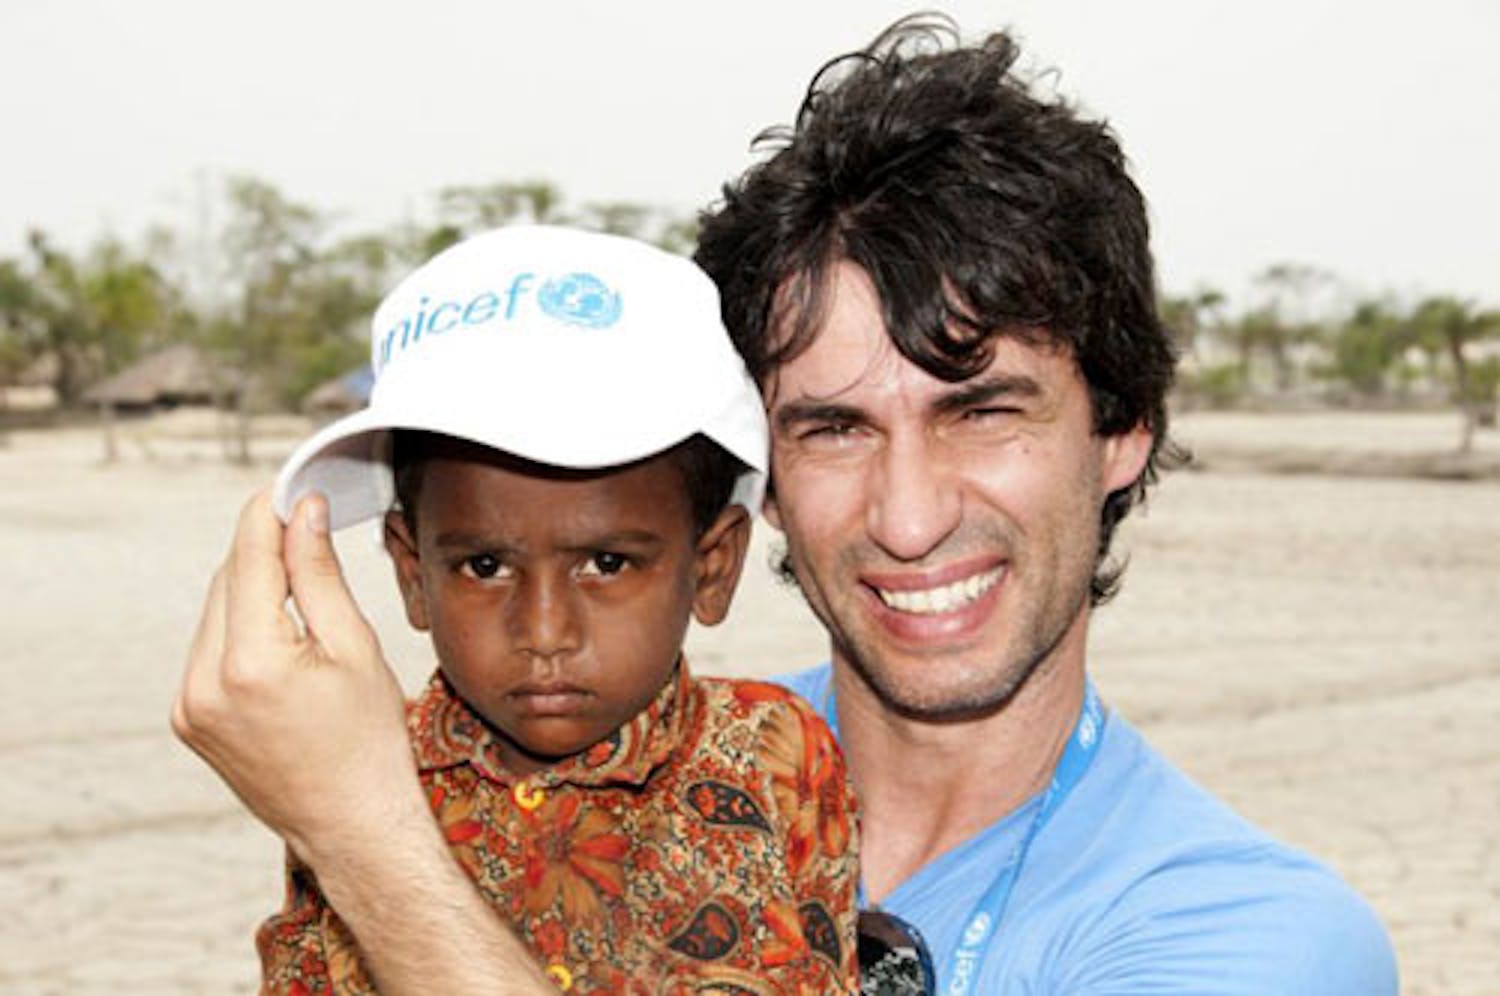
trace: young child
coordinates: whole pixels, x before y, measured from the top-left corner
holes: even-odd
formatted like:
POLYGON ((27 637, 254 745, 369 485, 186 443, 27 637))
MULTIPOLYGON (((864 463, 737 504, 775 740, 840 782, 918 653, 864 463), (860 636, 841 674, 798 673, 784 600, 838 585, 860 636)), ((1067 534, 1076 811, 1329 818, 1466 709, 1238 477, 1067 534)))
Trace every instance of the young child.
MULTIPOLYGON (((767 465, 763 407, 721 325, 715 288, 691 262, 623 238, 545 227, 518 227, 481 234, 443 252, 400 283, 376 312, 371 340, 376 382, 369 407, 324 429, 296 451, 278 478, 274 497, 281 515, 311 489, 327 495, 333 528, 384 514, 385 536, 410 624, 431 633, 439 670, 408 714, 422 784, 456 858, 561 989, 579 993, 649 992, 818 993, 854 990, 855 868, 852 803, 832 736, 809 708, 772 685, 691 677, 680 648, 691 616, 708 625, 723 619, 740 572, 767 465)), ((373 984, 350 934, 326 904, 310 871, 291 860, 286 906, 257 932, 265 993, 373 993, 373 984)))

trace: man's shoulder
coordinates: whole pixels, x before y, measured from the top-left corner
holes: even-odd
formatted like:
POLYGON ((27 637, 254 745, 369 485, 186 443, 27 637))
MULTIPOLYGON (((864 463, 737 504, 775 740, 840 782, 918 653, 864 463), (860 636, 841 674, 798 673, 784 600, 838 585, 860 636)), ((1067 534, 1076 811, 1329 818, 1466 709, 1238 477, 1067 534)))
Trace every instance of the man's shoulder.
POLYGON ((1129 980, 1177 978, 1177 992, 1221 977, 1239 980, 1204 992, 1318 992, 1336 996, 1395 992, 1395 964, 1386 932, 1367 903, 1327 865, 1263 832, 1178 770, 1117 716, 1111 720, 1110 746, 1090 793, 1080 793, 1079 806, 1047 848, 1058 873, 1057 896, 1070 892, 1082 901, 1072 935, 1076 968, 1070 982, 1080 992, 1105 990, 1129 980))

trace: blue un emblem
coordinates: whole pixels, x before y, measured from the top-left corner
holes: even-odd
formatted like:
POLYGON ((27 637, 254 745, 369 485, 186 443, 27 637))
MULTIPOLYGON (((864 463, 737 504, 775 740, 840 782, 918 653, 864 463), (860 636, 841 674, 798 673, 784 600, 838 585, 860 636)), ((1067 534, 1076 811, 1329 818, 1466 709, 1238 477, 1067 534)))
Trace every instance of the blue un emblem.
POLYGON ((592 274, 584 273, 572 273, 547 280, 538 292, 538 302, 543 312, 552 317, 571 324, 592 328, 603 328, 613 325, 620 317, 622 306, 620 295, 592 274))

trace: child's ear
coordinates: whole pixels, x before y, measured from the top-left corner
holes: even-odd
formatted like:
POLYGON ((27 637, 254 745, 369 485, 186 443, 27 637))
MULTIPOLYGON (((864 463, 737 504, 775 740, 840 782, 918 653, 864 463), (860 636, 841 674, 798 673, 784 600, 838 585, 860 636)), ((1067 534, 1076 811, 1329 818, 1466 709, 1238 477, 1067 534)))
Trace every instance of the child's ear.
POLYGON ((738 504, 729 504, 697 541, 696 548, 696 585, 693 603, 694 618, 702 625, 715 625, 723 620, 727 612, 745 561, 751 530, 752 519, 746 509, 738 504))
POLYGON ((383 533, 386 550, 392 559, 398 584, 409 623, 415 630, 426 631, 430 626, 420 566, 420 561, 416 539, 409 528, 402 513, 390 510, 385 516, 383 533))

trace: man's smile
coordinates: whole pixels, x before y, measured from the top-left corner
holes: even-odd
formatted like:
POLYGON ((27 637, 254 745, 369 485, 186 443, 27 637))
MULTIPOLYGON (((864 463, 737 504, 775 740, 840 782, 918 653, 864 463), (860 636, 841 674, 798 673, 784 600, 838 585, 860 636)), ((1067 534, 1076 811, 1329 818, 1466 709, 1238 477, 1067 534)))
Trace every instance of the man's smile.
POLYGON ((1004 574, 1004 566, 998 566, 989 570, 973 574, 952 582, 920 588, 901 589, 872 585, 876 594, 886 606, 897 611, 922 615, 940 614, 955 611, 973 603, 997 584, 1004 574))

